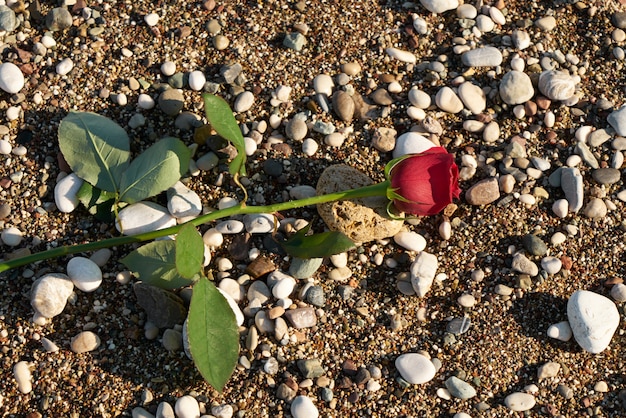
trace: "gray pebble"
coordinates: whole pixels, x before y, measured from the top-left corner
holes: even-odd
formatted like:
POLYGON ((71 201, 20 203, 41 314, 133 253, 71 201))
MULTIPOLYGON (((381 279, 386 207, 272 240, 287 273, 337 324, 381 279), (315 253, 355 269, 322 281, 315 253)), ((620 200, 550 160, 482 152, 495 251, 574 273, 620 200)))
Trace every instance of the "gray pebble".
POLYGON ((587 139, 588 144, 592 147, 596 147, 601 145, 610 139, 611 137, 605 129, 599 129, 592 131, 587 139))
POLYGON ((461 318, 455 318, 448 322, 446 329, 449 333, 456 335, 462 334, 468 331, 471 325, 471 321, 469 317, 463 317, 461 318))
POLYGON ((572 399, 574 395, 573 391, 570 387, 563 384, 559 384, 557 388, 557 392, 566 399, 572 399))
POLYGON ((522 239, 522 243, 527 252, 533 255, 538 256, 545 256, 548 250, 547 246, 540 238, 533 234, 526 234, 522 239))
POLYGON ((294 117, 287 124, 285 128, 286 134, 288 138, 294 140, 298 141, 304 139, 307 133, 308 129, 305 121, 300 118, 294 117))
POLYGON ((613 184, 619 181, 621 176, 620 170, 613 168, 600 168, 593 171, 592 174, 593 179, 597 182, 604 185, 608 185, 613 184))
POLYGON ((583 185, 583 179, 579 169, 567 167, 562 169, 561 174, 561 188, 562 188, 569 205, 569 211, 576 213, 581 209, 583 205, 584 192, 583 185))
POLYGON ((333 391, 331 389, 327 388, 322 388, 320 392, 321 397, 323 401, 328 402, 332 401, 334 397, 333 391))
POLYGON ((445 381, 445 385, 448 390, 453 397, 460 399, 469 399, 473 397, 477 394, 475 389, 468 383, 454 376, 452 376, 445 381))
POLYGON ((316 132, 320 133, 324 135, 329 135, 335 132, 336 128, 335 127, 332 123, 319 120, 317 120, 313 125, 312 129, 316 132))
POLYGON ((305 279, 313 276, 313 275, 319 268, 323 262, 323 258, 315 258, 305 259, 296 257, 293 258, 289 267, 289 274, 293 277, 297 279, 305 279))
POLYGON ((163 345, 166 350, 174 352, 182 350, 182 334, 180 331, 173 329, 166 329, 163 334, 162 341, 163 345))
POLYGON ((311 304, 317 307, 324 307, 326 300, 323 289, 319 286, 311 286, 306 293, 306 300, 311 304))
POLYGON ((46 16, 46 26, 49 30, 54 31, 58 31, 66 29, 72 26, 72 17, 70 13, 66 8, 62 7, 57 7, 50 10, 46 16))
POLYGON ((497 48, 490 46, 485 46, 468 51, 463 54, 461 58, 464 65, 471 67, 492 67, 499 66, 502 62, 503 57, 501 52, 497 48))
POLYGON ((278 177, 282 174, 284 169, 283 165, 278 159, 271 158, 264 161, 263 165, 263 169, 266 174, 272 177, 278 177))
POLYGON ((316 378, 321 376, 325 374, 325 372, 319 359, 302 359, 297 361, 297 366, 301 373, 304 378, 316 378))
POLYGON ((242 72, 243 69, 240 63, 236 63, 231 65, 225 65, 220 68, 220 73, 224 79, 227 84, 233 84, 237 78, 242 72))
POLYGON ((306 37, 298 32, 286 34, 283 42, 283 46, 296 51, 300 52, 306 43, 306 37))
POLYGON ((176 72, 176 73, 169 77, 168 79, 168 83, 172 88, 177 89, 182 89, 185 85, 185 75, 181 72, 176 72))
POLYGON ((597 160, 589 148, 585 143, 578 142, 575 147, 574 152, 581 157, 586 164, 595 169, 599 168, 599 164, 597 160))
POLYGON ((313 307, 306 307, 302 308, 291 309, 287 310, 284 315, 289 322, 293 327, 297 329, 308 328, 315 326, 317 323, 317 318, 313 307))
POLYGON ((183 109, 184 105, 184 98, 183 94, 181 90, 171 88, 164 91, 159 95, 158 99, 158 103, 161 110, 166 114, 172 116, 176 115, 183 109))
POLYGON ((16 16, 15 12, 9 7, 3 4, 4 5, 0 5, 0 31, 12 32, 14 30, 18 27, 19 23, 16 16))
POLYGON ((277 390, 276 395, 277 398, 285 401, 291 401, 296 396, 296 392, 294 390, 284 383, 282 383, 278 386, 277 390))

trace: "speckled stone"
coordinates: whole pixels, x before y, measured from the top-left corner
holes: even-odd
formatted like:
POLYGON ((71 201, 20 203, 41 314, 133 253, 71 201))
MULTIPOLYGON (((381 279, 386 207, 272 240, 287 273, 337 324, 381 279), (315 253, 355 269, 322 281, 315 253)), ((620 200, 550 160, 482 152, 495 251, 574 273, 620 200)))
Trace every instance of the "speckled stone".
POLYGON ((479 181, 468 189, 465 194, 465 198, 470 205, 485 205, 496 201, 500 196, 498 180, 495 178, 490 178, 479 181))
MULTIPOLYGON (((330 229, 339 231, 345 234, 354 241, 361 243, 390 237, 399 232, 404 222, 388 218, 386 209, 388 200, 383 196, 319 204, 317 208, 320 215, 330 229)), ((337 192, 369 185, 374 183, 368 176, 347 165, 334 165, 329 167, 323 172, 318 181, 316 190, 318 195, 337 192)))
POLYGON ((565 72, 551 70, 542 72, 539 77, 538 87, 542 94, 552 100, 566 100, 573 96, 575 92, 575 79, 565 72))

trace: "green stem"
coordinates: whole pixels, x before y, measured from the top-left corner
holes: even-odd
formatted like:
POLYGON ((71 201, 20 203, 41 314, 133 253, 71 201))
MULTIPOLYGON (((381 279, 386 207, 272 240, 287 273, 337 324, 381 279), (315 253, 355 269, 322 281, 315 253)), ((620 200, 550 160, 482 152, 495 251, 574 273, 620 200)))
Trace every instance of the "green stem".
POLYGON ((189 223, 197 227, 215 220, 236 215, 262 213, 271 213, 341 200, 348 200, 374 196, 386 196, 389 181, 385 181, 377 184, 340 192, 326 194, 298 200, 290 201, 263 206, 248 206, 240 205, 215 211, 205 214, 185 223, 167 228, 129 236, 122 236, 89 243, 61 247, 33 254, 4 262, 0 264, 0 273, 10 269, 47 259, 122 245, 153 240, 157 238, 176 234, 184 224, 189 223))

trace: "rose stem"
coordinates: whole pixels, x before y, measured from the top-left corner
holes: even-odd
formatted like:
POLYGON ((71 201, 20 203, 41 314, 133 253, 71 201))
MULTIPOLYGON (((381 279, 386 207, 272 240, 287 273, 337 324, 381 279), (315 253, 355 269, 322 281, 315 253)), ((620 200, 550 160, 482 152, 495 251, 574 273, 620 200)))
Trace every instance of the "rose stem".
POLYGON ((323 203, 375 196, 385 196, 389 185, 388 180, 383 182, 359 188, 301 199, 262 206, 249 206, 239 205, 211 212, 182 224, 163 229, 133 235, 110 238, 105 240, 56 248, 0 263, 0 272, 39 261, 104 248, 152 240, 160 237, 176 234, 183 225, 190 224, 197 226, 219 219, 235 215, 262 213, 271 213, 323 203))

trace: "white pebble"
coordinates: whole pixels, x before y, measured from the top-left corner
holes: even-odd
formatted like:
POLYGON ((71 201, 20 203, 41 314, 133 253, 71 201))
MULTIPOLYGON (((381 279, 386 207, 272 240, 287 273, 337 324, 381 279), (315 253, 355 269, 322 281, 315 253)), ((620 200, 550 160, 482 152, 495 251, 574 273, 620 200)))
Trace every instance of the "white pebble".
POLYGON ((345 141, 345 137, 342 133, 338 132, 333 133, 325 136, 324 141, 325 144, 332 147, 341 147, 345 141))
POLYGON ((56 73, 59 75, 65 75, 69 73, 73 68, 74 64, 72 60, 68 57, 62 60, 57 64, 56 69, 56 73))
POLYGON ((175 413, 178 418, 200 418, 200 410, 199 405, 196 399, 189 395, 185 395, 178 399, 175 404, 175 413))
POLYGON ((21 109, 21 107, 15 106, 11 106, 7 108, 6 112, 6 116, 7 120, 11 121, 16 120, 20 117, 21 109))
POLYGON ((412 53, 408 51, 398 49, 396 48, 390 47, 385 50, 387 54, 391 57, 403 62, 408 63, 414 63, 417 61, 417 57, 412 53))
POLYGON ((0 141, 0 154, 7 155, 11 153, 12 147, 9 141, 2 139, 0 141))
POLYGON ((240 94, 237 97, 234 104, 234 111, 239 113, 248 111, 252 106, 254 102, 254 96, 252 92, 248 91, 245 91, 240 94))
POLYGON ((612 298, 616 301, 619 302, 626 302, 626 285, 622 283, 618 283, 613 286, 610 293, 612 298))
POLYGON ((215 228, 211 228, 203 234, 203 241, 205 245, 211 248, 216 248, 221 246, 223 242, 223 235, 215 228))
POLYGON ((174 62, 170 61, 167 61, 163 62, 160 68, 162 74, 168 77, 172 75, 176 72, 176 65, 174 62))
POLYGON ((551 256, 547 256, 543 258, 542 257, 541 264, 542 268, 549 274, 555 274, 559 272, 561 270, 562 264, 561 260, 559 258, 551 256))
POLYGON ((0 238, 5 245, 10 246, 16 246, 20 244, 22 240, 23 234, 18 228, 14 227, 9 227, 4 229, 0 235, 0 238))
POLYGON ((189 74, 189 78, 188 81, 189 85, 192 90, 198 91, 202 90, 205 84, 206 80, 206 78, 203 72, 201 71, 195 70, 197 71, 193 71, 189 74))
POLYGON ((346 252, 345 252, 333 255, 330 256, 330 260, 333 265, 338 268, 346 267, 347 265, 348 260, 348 256, 346 252))
POLYGON ((25 81, 23 74, 19 68, 15 64, 8 62, 0 64, 0 89, 1 89, 10 94, 14 94, 17 93, 24 87, 25 81))
POLYGON ((565 199, 558 199, 553 203, 552 208, 553 213, 557 216, 561 218, 563 218, 567 216, 568 212, 569 204, 567 200, 565 199))
POLYGON ((145 23, 149 26, 151 27, 156 26, 159 20, 159 15, 156 13, 150 13, 146 15, 145 14, 144 19, 145 23))
POLYGON ((25 361, 19 361, 14 365, 13 369, 14 377, 17 383, 18 389, 21 393, 26 394, 32 391, 32 377, 28 363, 25 361))
POLYGON ((423 384, 433 379, 436 373, 436 369, 431 360, 422 354, 416 353, 407 353, 399 356, 395 361, 395 365, 402 378, 411 384, 423 384))
POLYGON ((320 74, 315 77, 313 81, 313 85, 314 91, 318 94, 324 94, 329 98, 332 94, 332 90, 334 86, 333 80, 329 75, 325 74, 320 74))
POLYGON ((472 307, 476 304, 476 300, 474 296, 470 294, 464 294, 460 296, 459 296, 457 300, 458 304, 463 307, 467 308, 471 308, 472 307))
POLYGON ((305 155, 309 156, 313 156, 317 151, 319 147, 318 143, 315 140, 311 138, 305 138, 303 142, 302 147, 302 151, 305 155))
POLYGON ((566 240, 566 235, 561 232, 555 232, 551 237, 550 241, 552 245, 559 245, 565 242, 566 240))
POLYGON ((155 104, 155 103, 154 99, 150 96, 144 93, 143 93, 138 96, 138 107, 142 109, 148 110, 154 108, 155 104))
POLYGON ((99 266, 88 258, 82 257, 73 257, 68 263, 66 268, 68 277, 71 279, 75 287, 85 292, 93 292, 99 287, 102 281, 102 273, 99 266))
POLYGON ((572 331, 568 321, 563 321, 558 323, 550 325, 547 330, 547 336, 551 338, 556 339, 567 342, 572 338, 572 331))
POLYGON ((415 232, 411 231, 402 231, 395 234, 393 238, 395 243, 410 251, 420 252, 424 250, 427 243, 425 238, 419 234, 415 232))
POLYGON ((293 418, 319 418, 319 413, 313 402, 309 397, 305 396, 298 396, 294 398, 291 404, 290 411, 293 418))

